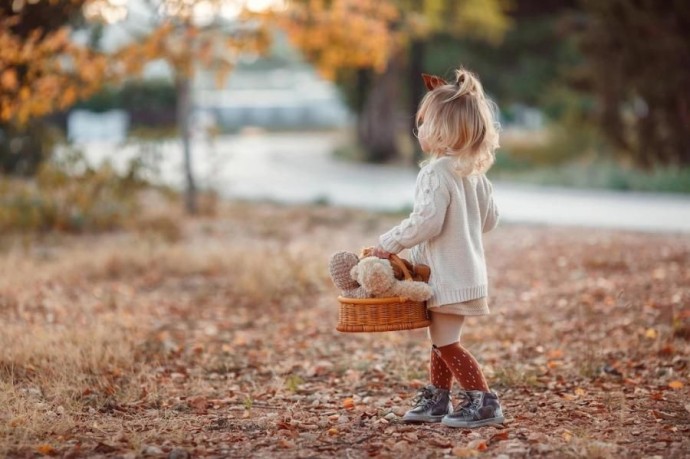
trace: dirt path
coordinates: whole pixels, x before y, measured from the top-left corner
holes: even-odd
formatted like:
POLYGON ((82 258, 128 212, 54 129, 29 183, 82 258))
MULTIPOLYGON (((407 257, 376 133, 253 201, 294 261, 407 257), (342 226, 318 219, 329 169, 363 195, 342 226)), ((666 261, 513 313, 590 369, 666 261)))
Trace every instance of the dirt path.
POLYGON ((468 319, 463 339, 483 365, 493 389, 500 393, 508 419, 504 427, 459 431, 439 426, 409 426, 399 421, 417 387, 426 383, 429 346, 424 331, 377 334, 340 334, 334 330, 337 313, 335 295, 324 270, 328 254, 339 249, 358 250, 398 217, 334 209, 234 204, 218 218, 183 224, 181 239, 164 243, 156 231, 61 240, 22 248, 7 243, 0 267, 0 406, 0 455, 23 457, 54 455, 66 457, 297 457, 685 457, 690 449, 690 237, 524 226, 503 226, 485 239, 492 287, 492 316, 468 319))

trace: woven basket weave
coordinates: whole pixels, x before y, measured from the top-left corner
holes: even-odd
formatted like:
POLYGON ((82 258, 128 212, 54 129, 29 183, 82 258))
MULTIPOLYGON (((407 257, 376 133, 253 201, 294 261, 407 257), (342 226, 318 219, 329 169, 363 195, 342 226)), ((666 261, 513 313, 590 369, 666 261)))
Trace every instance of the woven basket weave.
MULTIPOLYGON (((415 302, 403 297, 375 298, 362 299, 341 297, 337 297, 340 303, 339 320, 336 329, 341 332, 379 332, 403 330, 407 330, 427 327, 431 322, 425 302, 415 302)), ((398 266, 402 271, 406 281, 412 281, 412 276, 403 262, 395 255, 390 255, 390 261, 398 266)))

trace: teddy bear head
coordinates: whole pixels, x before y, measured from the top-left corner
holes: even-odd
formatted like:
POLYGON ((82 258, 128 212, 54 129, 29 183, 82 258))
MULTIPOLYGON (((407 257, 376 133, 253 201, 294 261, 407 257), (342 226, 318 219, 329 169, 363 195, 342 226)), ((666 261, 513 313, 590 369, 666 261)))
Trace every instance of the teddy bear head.
POLYGON ((377 296, 389 291, 393 287, 396 282, 392 267, 388 260, 382 259, 375 257, 366 257, 360 260, 358 264, 351 268, 350 274, 352 279, 362 286, 370 295, 377 296))

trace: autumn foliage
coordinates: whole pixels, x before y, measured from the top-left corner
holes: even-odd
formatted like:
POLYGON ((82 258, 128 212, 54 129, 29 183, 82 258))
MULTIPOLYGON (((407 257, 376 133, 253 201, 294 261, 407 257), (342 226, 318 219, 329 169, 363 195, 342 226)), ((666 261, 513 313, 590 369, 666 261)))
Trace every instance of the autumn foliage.
MULTIPOLYGON (((65 14, 77 14, 84 0, 73 0, 68 2, 45 1, 13 9, 10 5, 0 8, 0 122, 15 121, 22 124, 31 118, 68 108, 79 99, 90 95, 97 91, 107 79, 108 62, 105 56, 70 40, 70 28, 61 23, 52 28, 49 21, 44 25, 43 15, 37 14, 38 10, 49 16, 51 11, 57 16, 65 14)), ((12 4, 22 4, 22 2, 8 2, 12 4)))
POLYGON ((278 23, 286 29, 291 40, 327 77, 333 78, 339 70, 351 68, 371 68, 378 72, 385 70, 388 61, 408 46, 411 40, 427 37, 438 32, 444 32, 452 35, 476 37, 494 42, 499 40, 509 25, 503 6, 499 1, 464 0, 460 1, 437 0, 409 1, 383 0, 336 0, 328 2, 321 0, 291 0, 286 11, 277 16, 278 23))
MULTIPOLYGON (((107 14, 113 6, 105 0, 74 0, 62 2, 44 0, 27 4, 16 1, 0 9, 0 121, 23 124, 31 118, 71 107, 77 100, 90 96, 104 85, 139 76, 149 62, 160 59, 166 61, 177 77, 190 78, 198 66, 210 69, 214 72, 219 84, 225 81, 241 53, 261 53, 268 45, 268 36, 264 25, 254 17, 251 24, 242 22, 248 17, 239 17, 231 28, 214 21, 210 24, 199 25, 193 15, 196 2, 169 0, 157 1, 151 17, 146 23, 143 34, 134 37, 132 42, 109 55, 73 39, 71 22, 83 17, 83 11, 89 11, 89 21, 96 23, 107 18, 107 14), (61 19, 57 22, 46 20, 51 14, 61 19)), ((223 1, 205 2, 214 14, 222 7, 223 1)))
POLYGON ((399 35, 391 30, 393 25, 401 19, 400 11, 390 1, 350 0, 336 0, 332 2, 325 2, 321 0, 292 1, 287 11, 273 16, 277 23, 286 30, 290 39, 326 77, 334 78, 337 71, 344 68, 373 68, 380 72, 384 70, 389 58, 398 45, 399 35))

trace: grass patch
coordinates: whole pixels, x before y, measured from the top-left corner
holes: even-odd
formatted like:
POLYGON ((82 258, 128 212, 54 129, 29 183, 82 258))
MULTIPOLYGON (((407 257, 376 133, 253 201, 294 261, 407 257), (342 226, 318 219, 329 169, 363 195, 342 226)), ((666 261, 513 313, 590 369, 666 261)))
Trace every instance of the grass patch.
POLYGON ((537 185, 560 186, 580 188, 590 188, 626 191, 661 192, 674 193, 690 193, 690 168, 658 167, 651 171, 644 171, 621 165, 612 160, 606 159, 582 159, 561 164, 549 165, 539 165, 527 160, 518 160, 506 153, 499 153, 495 166, 490 170, 489 175, 492 179, 527 183, 537 185))
POLYGON ((681 193, 690 193, 690 167, 659 166, 647 171, 633 167, 631 163, 617 160, 593 126, 566 120, 560 124, 554 124, 542 131, 505 131, 501 137, 502 147, 497 154, 495 163, 488 175, 494 179, 542 185, 634 191, 681 193))

